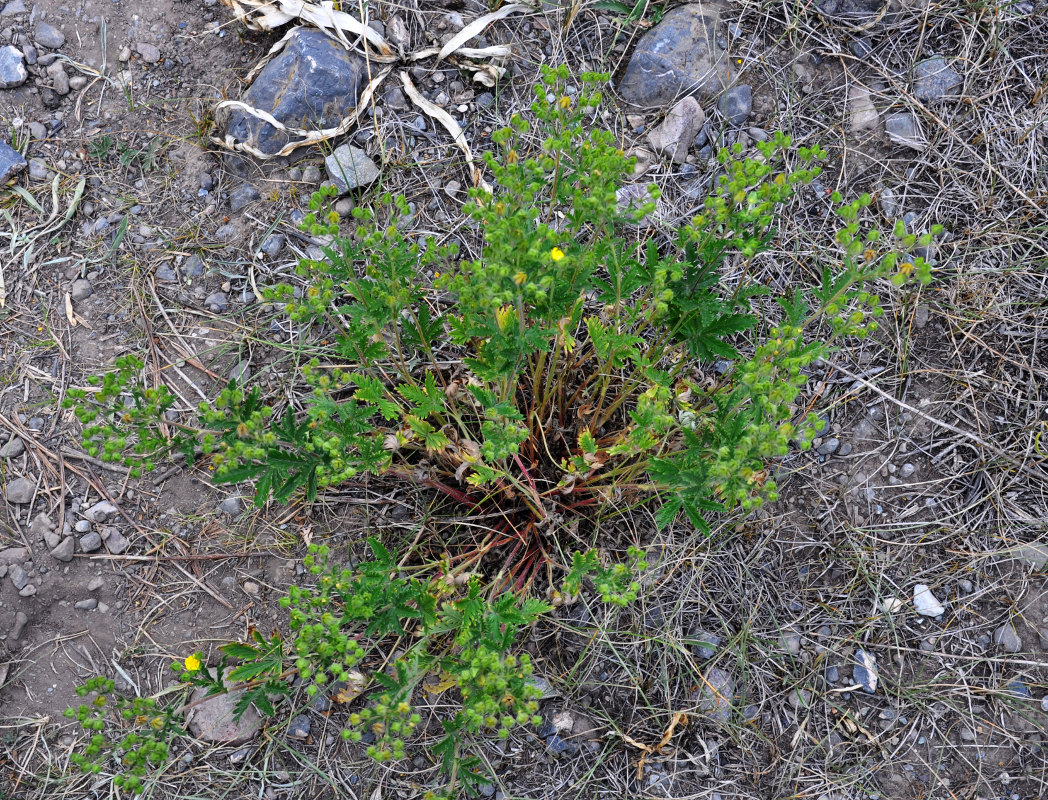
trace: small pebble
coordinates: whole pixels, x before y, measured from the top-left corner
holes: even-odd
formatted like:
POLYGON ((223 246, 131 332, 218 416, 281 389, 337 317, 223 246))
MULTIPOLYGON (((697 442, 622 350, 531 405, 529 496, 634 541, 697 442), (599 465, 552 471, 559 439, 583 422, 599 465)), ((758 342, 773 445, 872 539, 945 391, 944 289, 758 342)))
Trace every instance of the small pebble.
POLYGON ((76 602, 73 608, 80 610, 93 610, 97 607, 98 603, 97 599, 93 598, 88 598, 76 602))
POLYGON ((94 552, 101 548, 102 544, 101 536, 96 532, 92 532, 80 537, 79 541, 81 550, 86 553, 94 552))

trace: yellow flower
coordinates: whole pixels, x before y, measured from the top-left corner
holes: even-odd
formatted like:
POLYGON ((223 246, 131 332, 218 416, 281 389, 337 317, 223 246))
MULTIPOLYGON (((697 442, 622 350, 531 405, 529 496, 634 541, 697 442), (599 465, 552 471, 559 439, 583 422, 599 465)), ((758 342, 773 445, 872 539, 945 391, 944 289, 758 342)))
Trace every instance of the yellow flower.
POLYGON ((193 654, 185 659, 184 664, 186 670, 190 672, 194 672, 200 669, 201 665, 201 661, 197 654, 193 654))
POLYGON ((527 274, 522 271, 518 271, 513 277, 513 280, 516 285, 519 286, 523 285, 527 280, 527 274))
POLYGON ((499 329, 504 333, 508 331, 512 323, 513 315, 513 307, 509 305, 502 305, 496 312, 496 319, 499 329))
POLYGON ((565 257, 565 253, 558 247, 554 247, 551 251, 551 257, 554 262, 558 262, 565 257))

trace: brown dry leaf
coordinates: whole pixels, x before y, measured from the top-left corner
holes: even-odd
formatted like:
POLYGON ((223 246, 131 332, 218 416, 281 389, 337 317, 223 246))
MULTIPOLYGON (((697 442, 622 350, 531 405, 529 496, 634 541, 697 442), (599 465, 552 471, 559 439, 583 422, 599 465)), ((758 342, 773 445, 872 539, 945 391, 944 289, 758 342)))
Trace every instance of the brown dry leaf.
POLYGON ((355 671, 348 673, 348 681, 336 691, 331 694, 331 699, 335 702, 341 704, 346 704, 351 702, 357 698, 363 691, 367 684, 367 680, 362 673, 355 671))
POLYGON ((64 304, 66 317, 71 327, 75 327, 77 323, 73 310, 71 296, 68 292, 65 295, 64 304))

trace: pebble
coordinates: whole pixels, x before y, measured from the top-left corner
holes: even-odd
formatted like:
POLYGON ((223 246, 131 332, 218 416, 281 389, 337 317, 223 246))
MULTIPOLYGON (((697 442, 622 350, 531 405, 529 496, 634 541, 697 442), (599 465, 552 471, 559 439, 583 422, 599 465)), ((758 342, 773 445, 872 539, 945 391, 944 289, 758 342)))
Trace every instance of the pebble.
POLYGON ((546 737, 546 743, 550 750, 556 755, 573 755, 579 752, 579 746, 574 742, 570 740, 562 738, 559 734, 554 733, 546 737))
POLYGON ((932 593, 929 587, 923 584, 916 584, 914 588, 913 600, 917 613, 923 616, 932 617, 937 617, 941 615, 945 612, 945 608, 932 593))
POLYGON ((110 553, 119 555, 127 551, 130 545, 129 540, 123 534, 113 529, 109 529, 113 532, 105 538, 106 546, 110 553))
POLYGON ((8 459, 15 458, 23 454, 25 450, 25 446, 22 440, 16 436, 0 447, 0 458, 8 459))
POLYGON ((718 108, 730 124, 737 126, 743 126, 749 117, 752 109, 752 88, 748 85, 744 84, 733 87, 724 93, 718 102, 718 108))
POLYGON ((100 549, 102 545, 101 536, 96 532, 91 532, 79 538, 80 549, 85 553, 94 552, 100 549))
POLYGON ((233 496, 225 499, 218 505, 218 511, 229 516, 234 516, 240 513, 243 509, 243 504, 241 498, 237 496, 233 496))
POLYGON ((152 44, 143 42, 135 42, 135 49, 138 53, 141 59, 146 63, 155 64, 159 62, 161 57, 161 52, 158 47, 152 44))
POLYGON ((836 452, 840 446, 840 440, 837 438, 830 438, 822 443, 817 449, 818 454, 826 456, 831 455, 836 452))
POLYGON ((104 584, 104 580, 101 576, 97 576, 90 581, 89 581, 86 587, 88 591, 95 591, 101 588, 104 584))
POLYGON ((914 97, 923 102, 931 102, 939 100, 949 95, 963 84, 963 78, 949 66, 942 56, 935 55, 916 64, 914 71, 914 97))
POLYGON ((50 24, 41 22, 37 24, 34 36, 36 43, 50 49, 55 50, 59 49, 65 44, 66 38, 63 32, 50 24))
POLYGON ((19 596, 24 598, 34 596, 37 592, 37 588, 34 584, 29 584, 22 589, 18 592, 19 596))
POLYGON ((915 466, 911 463, 908 462, 903 464, 899 471, 900 476, 903 478, 907 478, 913 475, 916 470, 915 466))
POLYGON ((6 17, 25 13, 27 9, 23 0, 10 0, 3 8, 2 12, 0 12, 0 16, 6 17))
POLYGON ((853 680, 859 684, 864 691, 871 694, 875 692, 878 684, 879 676, 875 656, 861 649, 856 650, 853 671, 853 680))
POLYGON ((379 168, 367 155, 364 151, 344 143, 325 159, 325 166, 330 179, 340 193, 344 193, 361 186, 369 185, 379 178, 381 172, 379 168))
POLYGON ((101 500, 83 511, 83 516, 92 521, 100 523, 107 521, 109 518, 118 513, 117 507, 108 500, 101 500))
POLYGON ((690 147, 705 121, 705 114, 696 99, 687 95, 677 103, 667 114, 664 120, 648 132, 647 138, 649 143, 656 152, 667 154, 675 163, 684 163, 690 147))
POLYGON ((178 278, 177 274, 169 262, 164 262, 158 266, 155 274, 158 281, 170 283, 177 282, 178 278))
POLYGON ((37 537, 45 536, 55 530, 55 525, 45 512, 39 512, 33 519, 30 524, 28 529, 30 534, 37 537))
MULTIPOLYGON (((27 163, 23 156, 17 151, 4 142, 0 141, 0 185, 6 184, 11 179, 24 170, 26 169, 27 163)), ((4 88, 2 85, 2 66, 0 66, 0 88, 4 88)), ((2 60, 2 49, 0 49, 0 60, 2 60)))
POLYGON ((18 611, 15 615, 14 623, 11 629, 9 636, 10 640, 15 640, 19 639, 29 621, 27 616, 23 611, 18 611))
POLYGON ((730 720, 732 705, 734 698, 734 681, 731 675, 718 667, 712 667, 705 673, 703 685, 699 688, 697 702, 699 710, 703 713, 709 715, 715 722, 726 723, 730 720))
POLYGON ((922 151, 927 148, 928 143, 918 120, 911 112, 899 112, 889 115, 885 120, 885 129, 889 138, 893 143, 908 147, 915 150, 922 151))
POLYGON ((204 302, 205 306, 211 311, 215 313, 225 313, 228 309, 228 296, 223 292, 215 292, 208 296, 204 302))
POLYGON ((784 632, 781 637, 780 642, 782 647, 786 649, 791 655, 798 655, 801 650, 802 639, 800 634, 795 632, 784 632))
POLYGON ((274 233, 269 235, 264 241, 261 246, 261 251, 271 258, 278 256, 285 246, 286 239, 283 235, 274 233))
POLYGON ((691 636, 692 641, 689 646, 695 655, 702 659, 709 659, 716 655, 717 649, 722 642, 722 638, 716 634, 701 630, 691 636))
POLYGON ((15 504, 26 504, 32 501, 36 488, 35 482, 27 478, 17 478, 8 483, 5 488, 5 496, 8 502, 15 504))
POLYGON ((203 275, 205 271, 205 264, 199 255, 191 255, 186 261, 183 266, 183 273, 189 278, 199 277, 203 275))
POLYGON ((22 566, 16 563, 11 565, 9 571, 8 575, 12 583, 18 591, 22 589, 29 583, 29 577, 22 566))
POLYGON ((1040 704, 1042 711, 1048 712, 1048 695, 1045 695, 1042 699, 1040 704))
POLYGON ((301 740, 308 739, 311 729, 311 719, 306 715, 297 715, 290 721, 288 732, 289 737, 301 740))
POLYGON ((342 197, 335 204, 334 209, 341 218, 346 218, 351 215, 355 207, 355 203, 353 199, 349 197, 342 197))
POLYGON ((70 294, 72 301, 81 301, 86 299, 91 296, 93 292, 93 288, 89 280, 81 278, 73 281, 71 288, 70 294))
POLYGON ((64 69, 62 62, 54 62, 46 68, 46 72, 52 83, 52 87, 56 94, 63 96, 67 95, 70 91, 70 87, 69 78, 64 69))
POLYGON ((992 639, 994 643, 1000 645, 1007 653, 1019 653, 1022 649, 1022 642, 1014 626, 1010 623, 1005 623, 999 627, 994 631, 992 639))
POLYGON ((74 608, 78 610, 93 610, 97 607, 98 603, 97 599, 93 598, 88 598, 81 600, 74 603, 74 608))
POLYGON ((222 243, 229 243, 233 241, 238 237, 239 233, 237 226, 232 223, 226 223, 216 229, 214 236, 215 240, 222 243))
POLYGON ((74 526, 75 531, 82 533, 86 533, 92 530, 92 524, 88 519, 83 519, 77 521, 74 526))
POLYGON ((854 83, 849 89, 848 93, 847 104, 849 116, 849 127, 852 132, 857 132, 874 128, 879 124, 879 115, 873 103, 869 89, 854 83))
POLYGON ((32 179, 41 181, 48 179, 48 169, 46 164, 41 160, 37 158, 29 159, 28 166, 29 175, 32 179))
POLYGON ((229 372, 229 379, 240 383, 244 383, 250 378, 252 373, 251 368, 251 363, 249 359, 243 359, 236 364, 229 372))
POLYGON ((825 676, 827 683, 834 684, 838 682, 840 678, 838 667, 832 665, 826 668, 825 676))
POLYGON ((841 445, 838 451, 838 455, 842 456, 846 456, 850 454, 853 448, 852 444, 846 442, 841 445))
POLYGON ((252 185, 245 182, 229 193, 230 206, 231 212, 236 213, 248 205, 260 199, 261 196, 258 190, 252 185))
POLYGON ((308 164, 302 172, 302 181, 305 182, 315 184, 319 184, 322 178, 322 174, 319 167, 314 164, 308 164))
POLYGON ((15 88, 24 84, 28 77, 28 73, 24 61, 23 53, 11 44, 0 48, 0 89, 8 89, 15 88))
POLYGON ((75 544, 73 538, 71 537, 65 539, 50 551, 51 556, 61 562, 70 562, 73 558, 75 544))

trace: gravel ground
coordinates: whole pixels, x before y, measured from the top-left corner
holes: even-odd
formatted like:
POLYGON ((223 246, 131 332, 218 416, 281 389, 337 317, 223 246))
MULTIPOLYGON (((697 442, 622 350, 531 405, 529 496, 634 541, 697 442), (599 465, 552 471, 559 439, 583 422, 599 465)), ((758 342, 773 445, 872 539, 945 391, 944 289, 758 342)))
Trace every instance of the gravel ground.
MULTIPOLYGON (((547 3, 495 22, 474 45, 511 44, 504 76, 490 88, 450 62, 421 61, 408 73, 421 94, 456 117, 473 152, 484 152, 491 132, 527 103, 540 62, 613 73, 601 120, 643 164, 631 193, 654 181, 664 191, 648 230, 661 237, 700 207, 720 144, 752 145, 778 129, 830 151, 826 172, 782 223, 780 245, 755 261, 760 279, 775 290, 817 277, 835 229, 827 195, 872 193, 869 222, 948 230, 933 246, 936 282, 914 295, 884 290, 885 320, 876 337, 836 352, 813 373, 804 402, 829 422, 814 448, 776 463, 782 500, 751 517, 720 520, 711 538, 682 527, 660 532, 641 514, 619 533, 643 543, 652 565, 641 601, 619 612, 586 597, 537 627, 528 643, 544 685, 543 726, 484 749, 496 797, 849 798, 1030 798, 1048 795, 1044 738, 1048 730, 1048 545, 1044 443, 1046 246, 1048 34, 1042 2, 941 4, 907 0, 826 0, 811 5, 738 2, 676 9, 641 3, 636 18, 593 4, 547 3), (679 46, 682 66, 643 59, 679 46), (694 100, 677 105, 681 81, 697 87, 694 100)), ((84 678, 105 672, 126 692, 154 693, 170 683, 170 660, 284 623, 275 601, 300 575, 305 542, 322 538, 358 554, 364 535, 403 535, 424 512, 427 498, 360 490, 332 493, 314 506, 255 509, 234 489, 213 490, 204 467, 164 467, 141 481, 83 456, 75 417, 59 408, 64 394, 126 352, 142 354, 153 377, 173 386, 185 411, 231 376, 277 391, 297 350, 286 319, 261 301, 259 287, 292 278, 295 262, 317 245, 295 227, 342 139, 262 163, 216 146, 215 102, 242 96, 246 77, 279 36, 249 31, 215 0, 98 3, 7 0, 0 13, 0 138, 15 147, 12 190, 1 190, 0 441, 5 522, 0 541, 0 760, 9 796, 43 798, 111 791, 103 779, 62 778, 76 730, 60 716, 84 678)), ((235 744, 212 741, 201 730, 174 743, 175 764, 152 789, 155 797, 418 797, 436 774, 423 733, 404 762, 377 767, 336 737, 343 711, 300 700, 235 744)), ((450 135, 388 79, 344 140, 377 168, 337 209, 344 216, 385 190, 405 194, 412 212, 401 224, 417 235, 457 236, 460 206, 474 177, 450 135)), ((369 4, 376 29, 414 49, 446 41, 487 7, 457 3, 369 4)))

